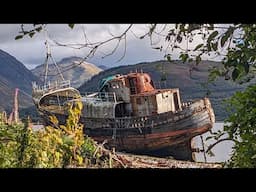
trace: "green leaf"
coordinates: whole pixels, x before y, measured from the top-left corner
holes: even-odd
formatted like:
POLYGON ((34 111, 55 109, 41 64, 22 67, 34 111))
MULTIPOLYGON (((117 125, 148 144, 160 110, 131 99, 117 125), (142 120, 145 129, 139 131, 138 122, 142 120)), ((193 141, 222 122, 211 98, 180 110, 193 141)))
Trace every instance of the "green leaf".
POLYGON ((68 24, 68 25, 72 30, 74 28, 75 24, 68 24))
POLYGON ((201 48, 204 44, 200 44, 196 46, 194 50, 195 51, 196 51, 201 48))
POLYGON ((42 26, 39 27, 35 29, 38 33, 39 32, 42 30, 42 26))
POLYGON ((207 40, 207 42, 212 42, 210 41, 214 40, 214 38, 218 35, 218 31, 214 31, 214 32, 210 34, 207 40))
POLYGON ((221 47, 223 47, 228 39, 228 37, 229 36, 225 35, 221 38, 221 47))
POLYGON ((182 54, 178 57, 183 61, 181 62, 185 63, 189 57, 188 54, 182 54))
POLYGON ((15 37, 15 41, 16 40, 23 38, 23 35, 19 35, 15 37))
POLYGON ((214 43, 211 44, 214 51, 217 51, 217 48, 218 42, 214 43))
POLYGON ((234 29, 233 27, 230 27, 225 33, 222 37, 221 40, 221 47, 223 47, 224 46, 226 42, 230 37, 233 33, 234 29))
POLYGON ((178 34, 177 37, 177 39, 176 39, 178 43, 181 43, 182 41, 182 36, 178 34))
POLYGON ((208 151, 209 156, 212 157, 216 155, 211 151, 208 151))
POLYGON ((171 57, 171 55, 167 55, 167 60, 170 62, 172 62, 171 57))
POLYGON ((31 38, 34 36, 35 32, 30 32, 29 35, 31 38))
POLYGON ((232 80, 235 81, 238 77, 240 73, 238 69, 236 68, 235 68, 232 73, 232 80))
POLYGON ((217 77, 221 76, 221 74, 219 70, 215 68, 214 68, 210 70, 209 77, 208 77, 210 82, 214 81, 217 77))
POLYGON ((207 51, 210 52, 211 50, 211 46, 209 42, 207 44, 207 51))
POLYGON ((201 56, 199 55, 197 56, 196 57, 196 65, 198 65, 201 61, 201 56))
POLYGON ((199 24, 189 24, 187 31, 189 33, 195 30, 197 30, 201 28, 201 25, 199 24))
POLYGON ((249 65, 250 64, 246 63, 242 66, 244 66, 244 69, 247 75, 249 72, 249 65))

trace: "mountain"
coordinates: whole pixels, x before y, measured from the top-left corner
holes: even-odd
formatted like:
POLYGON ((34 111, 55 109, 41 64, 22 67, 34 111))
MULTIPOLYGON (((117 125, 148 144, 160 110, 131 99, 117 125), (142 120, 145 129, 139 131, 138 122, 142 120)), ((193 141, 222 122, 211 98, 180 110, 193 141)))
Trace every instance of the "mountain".
POLYGON ((12 111, 13 99, 15 88, 19 88, 20 89, 18 97, 19 105, 20 108, 24 108, 29 106, 33 106, 33 102, 30 96, 31 96, 32 88, 32 83, 33 81, 40 82, 40 80, 35 76, 19 61, 14 57, 6 52, 2 50, 0 50, 0 103, 0 111, 4 110, 8 112, 12 111))
POLYGON ((141 71, 146 72, 150 74, 157 88, 180 88, 181 100, 186 101, 206 96, 208 89, 211 93, 209 97, 210 97, 215 113, 217 121, 223 121, 227 114, 223 104, 223 100, 231 96, 235 92, 243 89, 248 85, 238 85, 230 81, 226 81, 222 79, 217 80, 214 84, 209 84, 207 89, 206 84, 208 77, 209 72, 208 71, 211 67, 220 65, 220 63, 211 61, 203 61, 197 66, 194 64, 190 64, 186 63, 184 64, 180 61, 174 61, 171 63, 167 61, 157 61, 153 62, 147 62, 141 63, 134 65, 122 66, 108 69, 91 78, 91 79, 78 88, 82 92, 86 92, 97 91, 97 87, 99 80, 108 76, 116 74, 125 74, 130 72, 141 71), (162 77, 166 77, 165 81, 161 81, 162 77), (190 74, 190 70, 193 66, 193 69, 190 74), (163 74, 163 70, 166 74, 166 76, 163 74))
MULTIPOLYGON (((93 76, 97 74, 103 70, 101 69, 95 65, 87 62, 82 62, 80 65, 80 61, 83 59, 79 57, 69 57, 63 59, 59 62, 57 62, 57 65, 62 73, 63 76, 65 80, 70 80, 73 87, 78 87, 93 76)), ((61 76, 59 75, 58 70, 54 64, 49 64, 48 77, 48 81, 52 81, 61 80, 61 76)), ((44 78, 45 65, 43 64, 31 70, 33 74, 40 78, 43 82, 44 78)))

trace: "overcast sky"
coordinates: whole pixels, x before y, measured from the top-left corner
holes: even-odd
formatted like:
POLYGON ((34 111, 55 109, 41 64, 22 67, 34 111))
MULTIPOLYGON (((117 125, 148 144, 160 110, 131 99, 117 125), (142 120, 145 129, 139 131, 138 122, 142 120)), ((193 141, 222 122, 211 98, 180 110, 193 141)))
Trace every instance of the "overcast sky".
MULTIPOLYGON (((119 62, 117 62, 122 55, 125 47, 124 45, 124 41, 121 43, 119 48, 114 54, 102 60, 102 54, 100 51, 107 53, 113 49, 115 44, 111 43, 101 48, 93 58, 87 61, 99 65, 109 65, 114 66, 132 64, 145 61, 153 61, 163 59, 165 53, 155 49, 153 49, 148 38, 141 40, 135 37, 135 35, 140 36, 146 32, 147 28, 147 24, 137 24, 132 27, 132 32, 129 32, 127 36, 127 44, 125 57, 119 62)), ((45 39, 45 35, 43 32, 35 35, 33 38, 27 37, 17 40, 14 38, 19 34, 20 28, 20 24, 0 24, 0 49, 7 52, 15 57, 30 69, 44 62, 46 54, 45 39)), ((111 34, 115 35, 119 35, 130 25, 126 24, 77 24, 72 31, 67 24, 48 24, 47 28, 50 39, 53 39, 61 43, 83 43, 85 40, 83 30, 85 32, 90 42, 95 42, 104 40, 111 38, 111 34)), ((51 49, 52 55, 56 61, 58 61, 65 57, 76 56, 84 57, 89 51, 85 49, 80 50, 64 47, 55 46, 53 42, 51 44, 51 49)), ((158 42, 158 38, 153 41, 158 42)), ((30 25, 24 25, 28 27, 30 25)))
MULTIPOLYGON (((149 24, 135 24, 127 34, 126 53, 124 58, 118 62, 118 61, 123 54, 125 48, 123 40, 119 47, 114 54, 103 59, 102 58, 102 52, 107 53, 111 52, 115 46, 116 42, 109 43, 105 46, 101 47, 94 57, 86 61, 98 65, 112 66, 134 64, 146 61, 154 61, 164 59, 165 51, 160 51, 151 47, 150 43, 150 39, 147 37, 143 39, 137 39, 148 31, 149 24)), ((15 57, 24 64, 27 68, 31 69, 40 64, 44 63, 46 55, 46 48, 45 44, 46 36, 44 32, 38 33, 32 38, 27 36, 22 39, 16 40, 15 39, 21 29, 19 24, 0 24, 0 49, 7 52, 15 57)), ((96 42, 106 40, 112 37, 111 35, 120 35, 126 30, 129 24, 76 24, 73 30, 70 29, 67 24, 48 24, 47 29, 49 38, 64 44, 73 43, 85 43, 84 30, 88 40, 91 42, 96 42)), ((52 55, 57 62, 66 57, 75 56, 83 57, 88 53, 88 49, 75 49, 57 46, 53 41, 50 41, 52 55)), ((153 43, 157 43, 152 46, 157 47, 161 45, 165 46, 168 44, 164 41, 164 37, 154 36, 153 43)), ((164 24, 159 24, 156 30, 158 32, 162 31, 164 35, 168 33, 167 29, 163 30, 164 24)), ((174 55, 173 59, 177 59, 178 51, 171 54, 174 55)), ((25 27, 30 28, 33 25, 26 24, 25 27)))

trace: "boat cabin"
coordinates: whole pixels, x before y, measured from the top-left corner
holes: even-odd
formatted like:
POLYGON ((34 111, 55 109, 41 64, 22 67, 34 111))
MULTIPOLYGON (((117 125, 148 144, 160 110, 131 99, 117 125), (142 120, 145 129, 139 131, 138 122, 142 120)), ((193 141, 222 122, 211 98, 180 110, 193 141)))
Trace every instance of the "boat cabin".
POLYGON ((108 77, 102 80, 100 84, 100 91, 96 97, 85 97, 84 104, 84 113, 86 117, 114 118, 118 117, 141 116, 147 116, 154 115, 171 111, 174 112, 181 110, 181 103, 180 98, 179 89, 155 89, 153 82, 150 77, 147 73, 130 73, 126 75, 117 75, 108 77))
POLYGON ((174 112, 181 110, 181 104, 179 90, 177 89, 156 89, 156 90, 148 92, 132 95, 131 96, 131 102, 132 106, 133 116, 147 116, 159 114, 171 111, 174 112))

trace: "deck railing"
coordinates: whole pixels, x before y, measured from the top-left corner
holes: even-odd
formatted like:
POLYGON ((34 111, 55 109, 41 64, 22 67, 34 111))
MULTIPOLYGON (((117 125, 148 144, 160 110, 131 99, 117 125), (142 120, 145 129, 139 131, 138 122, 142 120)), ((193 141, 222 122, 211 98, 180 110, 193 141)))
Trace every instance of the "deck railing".
POLYGON ((97 99, 98 101, 102 101, 102 102, 106 101, 111 102, 115 102, 119 101, 116 96, 115 92, 85 92, 81 93, 82 98, 89 99, 97 99))
POLYGON ((67 80, 63 81, 56 81, 53 83, 50 82, 50 81, 46 84, 42 86, 36 84, 38 83, 34 82, 32 84, 32 88, 33 92, 38 92, 42 93, 41 92, 45 93, 51 91, 63 88, 67 88, 70 87, 70 80, 67 80))

